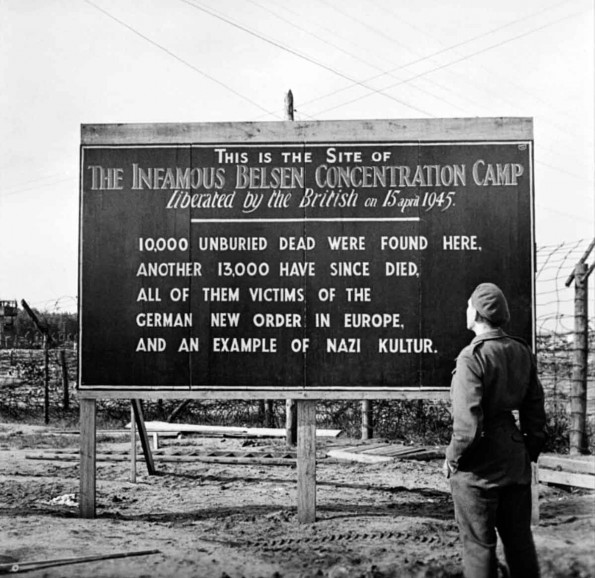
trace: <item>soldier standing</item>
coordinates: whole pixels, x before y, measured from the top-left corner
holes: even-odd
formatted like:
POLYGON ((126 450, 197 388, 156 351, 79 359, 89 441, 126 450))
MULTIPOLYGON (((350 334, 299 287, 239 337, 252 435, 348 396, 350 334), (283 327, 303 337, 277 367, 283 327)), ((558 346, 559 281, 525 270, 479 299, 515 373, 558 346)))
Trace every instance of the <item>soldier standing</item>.
POLYGON ((503 543, 506 560, 512 578, 530 578, 539 576, 539 568, 531 528, 531 462, 536 462, 545 441, 545 415, 543 390, 537 375, 535 356, 523 340, 507 335, 501 328, 510 318, 507 301, 500 288, 491 283, 482 283, 475 289, 468 302, 466 327, 475 333, 475 338, 458 356, 451 386, 453 433, 447 450, 444 471, 450 480, 456 518, 462 540, 464 575, 468 578, 493 578, 497 576, 497 561, 496 557, 497 531, 503 543), (513 413, 518 410, 519 428, 513 413))

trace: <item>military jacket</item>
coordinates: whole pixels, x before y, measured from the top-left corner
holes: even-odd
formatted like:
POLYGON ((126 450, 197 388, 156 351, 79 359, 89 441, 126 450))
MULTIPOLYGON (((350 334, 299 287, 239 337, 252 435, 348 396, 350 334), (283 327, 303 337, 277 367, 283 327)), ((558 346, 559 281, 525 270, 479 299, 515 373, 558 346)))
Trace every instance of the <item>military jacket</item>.
POLYGON ((537 375, 535 357, 526 343, 521 339, 509 336, 500 328, 475 337, 458 355, 451 385, 451 394, 453 418, 453 433, 446 455, 451 471, 466 471, 483 480, 489 485, 500 486, 518 483, 530 483, 531 477, 530 461, 536 461, 545 441, 545 417, 543 389, 537 375))

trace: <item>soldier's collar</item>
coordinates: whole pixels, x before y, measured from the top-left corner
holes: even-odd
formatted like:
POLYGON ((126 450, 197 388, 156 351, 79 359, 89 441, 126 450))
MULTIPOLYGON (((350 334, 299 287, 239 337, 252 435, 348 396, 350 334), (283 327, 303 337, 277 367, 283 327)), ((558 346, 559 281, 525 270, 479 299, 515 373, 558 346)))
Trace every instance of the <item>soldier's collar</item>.
POLYGON ((472 341, 470 345, 474 345, 485 341, 505 337, 508 335, 500 328, 496 328, 494 329, 475 337, 472 341))

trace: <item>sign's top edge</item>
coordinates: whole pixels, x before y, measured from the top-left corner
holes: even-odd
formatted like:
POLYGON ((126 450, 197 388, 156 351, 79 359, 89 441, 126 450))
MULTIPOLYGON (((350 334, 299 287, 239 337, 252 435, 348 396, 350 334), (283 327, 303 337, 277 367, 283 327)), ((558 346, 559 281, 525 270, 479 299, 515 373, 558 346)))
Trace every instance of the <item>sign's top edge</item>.
POLYGON ((247 122, 169 123, 81 124, 81 144, 166 144, 203 143, 229 141, 241 141, 247 143, 286 142, 361 142, 386 140, 397 141, 414 141, 507 140, 533 140, 533 119, 529 117, 477 117, 473 118, 357 120, 247 122))

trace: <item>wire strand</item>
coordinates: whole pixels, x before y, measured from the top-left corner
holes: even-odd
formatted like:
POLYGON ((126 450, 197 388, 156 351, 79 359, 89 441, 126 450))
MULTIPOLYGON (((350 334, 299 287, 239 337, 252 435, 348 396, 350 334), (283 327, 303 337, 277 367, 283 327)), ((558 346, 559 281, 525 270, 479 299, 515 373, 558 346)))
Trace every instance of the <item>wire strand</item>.
POLYGON ((269 111, 258 103, 220 80, 202 70, 186 60, 182 58, 167 48, 148 37, 130 25, 96 4, 90 0, 83 0, 88 4, 105 15, 152 45, 158 48, 182 64, 204 77, 229 91, 238 97, 270 115, 279 116, 269 111))

